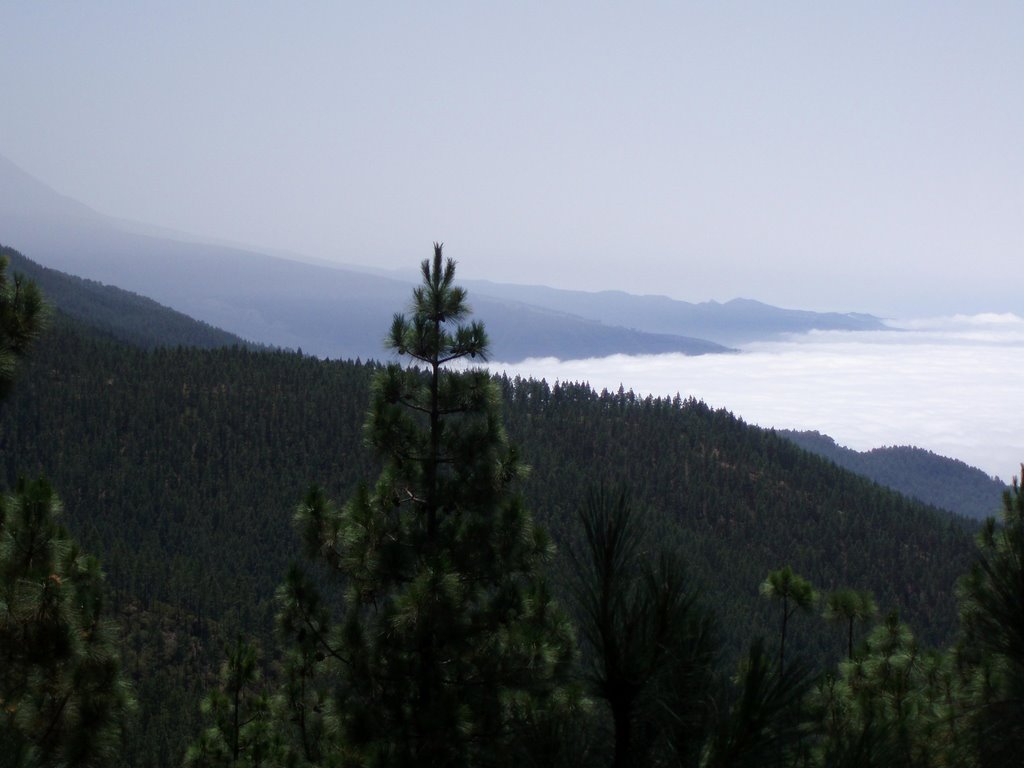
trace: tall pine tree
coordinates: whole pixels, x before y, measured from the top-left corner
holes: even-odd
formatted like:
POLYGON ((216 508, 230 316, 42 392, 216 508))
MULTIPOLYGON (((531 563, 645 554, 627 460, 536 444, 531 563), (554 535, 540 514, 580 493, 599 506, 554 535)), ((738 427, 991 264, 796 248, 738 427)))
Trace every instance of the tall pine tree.
POLYGON ((344 611, 332 630, 311 583, 293 578, 285 591, 284 622, 301 644, 315 637, 321 649, 323 672, 335 681, 332 709, 344 754, 360 764, 388 766, 462 766, 513 764, 529 719, 560 695, 559 683, 571 663, 573 642, 571 627, 546 590, 541 572, 554 551, 546 534, 534 524, 515 487, 525 471, 504 432, 497 389, 486 370, 466 367, 465 362, 486 360, 489 345, 482 323, 465 321, 469 313, 464 290, 454 284, 455 265, 435 243, 433 259, 422 263, 422 284, 414 290, 410 317, 396 314, 386 343, 413 365, 390 364, 378 375, 365 428, 367 440, 384 468, 373 487, 362 486, 344 506, 336 506, 314 489, 300 506, 296 518, 310 552, 329 567, 344 586, 344 611))
POLYGON ((779 673, 785 673, 785 653, 788 625, 789 621, 798 610, 809 614, 819 598, 808 580, 793 572, 791 566, 787 565, 781 569, 770 572, 760 586, 761 595, 770 599, 782 601, 782 611, 779 658, 779 673))
MULTIPOLYGON (((0 494, 0 766, 82 766, 109 765, 121 749, 125 726, 135 704, 120 665, 114 625, 104 618, 104 578, 97 559, 83 554, 59 521, 62 505, 50 484, 43 479, 19 482, 12 494, 0 494)), ((19 276, 6 276, 7 259, 0 256, 0 399, 11 389, 16 364, 39 333, 47 311, 37 286, 19 276)))

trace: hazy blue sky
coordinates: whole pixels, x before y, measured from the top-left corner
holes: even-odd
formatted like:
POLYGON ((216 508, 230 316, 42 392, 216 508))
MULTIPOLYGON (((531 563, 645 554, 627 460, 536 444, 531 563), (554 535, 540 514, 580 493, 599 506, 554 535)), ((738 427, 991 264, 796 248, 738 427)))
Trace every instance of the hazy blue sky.
POLYGON ((351 263, 403 268, 428 255, 432 239, 444 240, 466 276, 590 289, 615 288, 700 300, 745 296, 794 307, 865 311, 902 316, 988 310, 1024 312, 1019 285, 1024 239, 1024 2, 678 3, 415 3, 113 2, 7 2, 0 10, 0 153, 60 191, 114 216, 351 263))

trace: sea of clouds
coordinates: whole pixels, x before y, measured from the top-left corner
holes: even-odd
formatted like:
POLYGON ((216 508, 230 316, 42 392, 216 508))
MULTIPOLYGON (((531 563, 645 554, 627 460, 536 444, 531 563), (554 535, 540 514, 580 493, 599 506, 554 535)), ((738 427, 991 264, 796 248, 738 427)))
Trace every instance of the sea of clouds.
POLYGON ((913 445, 961 460, 1005 480, 1019 473, 1024 451, 1024 318, 1013 313, 889 321, 892 330, 867 332, 818 332, 744 346, 738 354, 693 356, 678 355, 616 356, 583 360, 533 359, 514 364, 491 363, 491 370, 555 381, 586 381, 597 390, 624 387, 640 394, 691 396, 730 411, 752 424, 783 429, 815 430, 832 436, 839 444, 858 450, 891 445, 913 445))

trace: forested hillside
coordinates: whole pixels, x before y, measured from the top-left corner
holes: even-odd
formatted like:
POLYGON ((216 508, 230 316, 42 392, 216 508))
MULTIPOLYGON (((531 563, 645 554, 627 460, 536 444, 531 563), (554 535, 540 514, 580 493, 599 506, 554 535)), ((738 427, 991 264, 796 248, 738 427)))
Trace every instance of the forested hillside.
POLYGON ((241 338, 163 306, 150 299, 116 287, 81 278, 41 266, 12 248, 0 245, 0 258, 5 257, 10 261, 9 272, 22 274, 37 285, 57 312, 57 322, 66 317, 78 322, 81 329, 133 345, 148 348, 159 346, 184 346, 206 348, 247 344, 241 338))
MULTIPOLYGON (((372 480, 378 470, 362 443, 373 365, 321 361, 297 354, 243 349, 137 348, 111 342, 59 325, 39 343, 0 414, 0 447, 7 486, 20 474, 48 476, 65 501, 67 522, 85 548, 101 557, 136 656, 162 661, 173 670, 153 683, 151 668, 135 667, 142 702, 136 751, 159 742, 168 756, 191 735, 196 679, 184 670, 204 653, 210 626, 223 638, 239 628, 270 641, 273 590, 300 549, 289 518, 308 484, 319 483, 342 502, 361 479, 372 480), (158 617, 169 609, 190 620, 169 633, 158 617)), ((532 471, 524 485, 527 505, 552 533, 561 552, 579 532, 575 514, 590 488, 627 482, 665 540, 672 542, 706 592, 721 621, 729 660, 755 635, 776 632, 774 612, 756 593, 767 572, 788 563, 823 590, 848 585, 873 591, 882 610, 898 610, 925 641, 948 642, 957 623, 952 587, 974 551, 964 523, 858 478, 776 436, 698 402, 638 398, 627 392, 596 394, 585 385, 501 379, 510 436, 532 471)), ((795 621, 794 648, 836 658, 843 639, 818 620, 795 621)), ((555 563, 556 578, 567 570, 563 558, 555 563)))
POLYGON ((1007 489, 1006 485, 961 461, 941 456, 923 449, 909 446, 878 447, 868 451, 857 451, 837 445, 831 437, 815 432, 803 432, 784 430, 779 433, 803 448, 833 461, 840 466, 915 499, 979 520, 995 515, 1001 504, 1003 494, 1007 489))
MULTIPOLYGON (((46 473, 62 491, 72 523, 91 548, 100 552, 113 580, 138 595, 178 603, 202 615, 222 616, 226 609, 251 613, 267 598, 295 549, 289 528, 290 511, 310 483, 322 483, 342 499, 359 479, 372 477, 373 464, 362 444, 362 426, 374 364, 322 361, 285 352, 177 349, 142 350, 91 339, 71 330, 55 329, 40 343, 1 421, 6 475, 46 473), (239 587, 249 597, 239 605, 239 587)), ((628 392, 596 394, 586 385, 502 380, 510 435, 533 470, 524 488, 531 507, 560 539, 568 534, 578 502, 593 484, 628 482, 651 510, 678 525, 696 566, 712 580, 729 579, 725 592, 740 593, 776 562, 790 562, 818 584, 855 583, 871 588, 936 638, 947 634, 954 621, 949 586, 966 562, 970 536, 960 521, 879 488, 791 445, 788 441, 694 401, 639 398, 628 392)))

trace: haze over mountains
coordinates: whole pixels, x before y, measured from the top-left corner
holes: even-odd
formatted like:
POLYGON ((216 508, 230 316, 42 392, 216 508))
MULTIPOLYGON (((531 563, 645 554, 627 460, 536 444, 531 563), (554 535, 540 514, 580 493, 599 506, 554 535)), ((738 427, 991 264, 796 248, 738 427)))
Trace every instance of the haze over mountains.
MULTIPOLYGON (((411 280, 384 277, 372 271, 303 262, 239 247, 213 243, 104 216, 46 186, 0 156, 0 241, 43 265, 139 293, 201 320, 255 342, 291 348, 326 357, 381 358, 385 353, 381 338, 394 310, 407 304, 411 280)), ((656 296, 635 296, 618 292, 590 293, 482 282, 468 284, 474 314, 486 319, 494 358, 512 362, 530 357, 574 358, 670 352, 697 354, 728 352, 731 344, 812 330, 858 330, 886 328, 878 318, 856 314, 816 313, 785 310, 750 301, 692 304, 656 296)), ((429 254, 429 242, 421 253, 409 255, 412 264, 429 254)))

